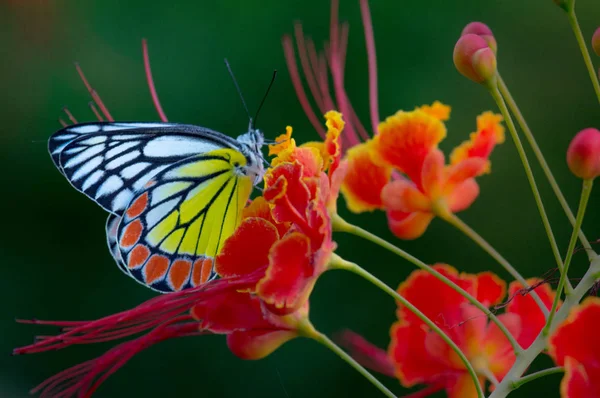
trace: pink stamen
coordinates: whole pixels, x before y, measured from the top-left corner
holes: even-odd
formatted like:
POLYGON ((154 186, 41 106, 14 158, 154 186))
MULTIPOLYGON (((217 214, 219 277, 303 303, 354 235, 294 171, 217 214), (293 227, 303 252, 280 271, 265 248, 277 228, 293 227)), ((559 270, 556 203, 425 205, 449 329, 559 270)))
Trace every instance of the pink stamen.
POLYGON ((395 369, 386 351, 374 345, 358 334, 346 329, 339 335, 338 339, 341 345, 345 347, 350 352, 351 356, 364 366, 377 372, 394 378, 395 373, 395 369))
POLYGON ((162 122, 167 122, 168 120, 164 112, 159 100, 153 80, 150 64, 147 42, 147 39, 142 39, 142 45, 145 71, 147 82, 154 105, 159 117, 162 122))
POLYGON ((379 116, 378 109, 377 67, 374 36, 374 35, 372 22, 368 2, 368 0, 360 0, 361 13, 364 29, 368 60, 369 82, 369 91, 370 113, 372 127, 374 134, 378 133, 379 116))
POLYGON ((67 127, 68 125, 63 119, 59 118, 58 121, 63 127, 67 127))
POLYGON ((320 111, 324 114, 327 110, 324 108, 322 99, 316 83, 316 80, 309 62, 308 56, 301 24, 297 22, 294 27, 297 47, 299 56, 304 74, 305 76, 310 90, 320 111))
POLYGON ((98 94, 92 87, 89 83, 84 74, 81 68, 78 63, 75 63, 75 66, 79 75, 91 96, 98 106, 100 110, 105 117, 108 121, 113 122, 114 120, 98 94))
POLYGON ((342 81, 344 79, 345 65, 347 49, 348 40, 349 32, 349 23, 345 22, 341 24, 340 40, 339 55, 340 61, 342 81))
POLYGON ((283 36, 283 45, 286 62, 291 79, 298 98, 301 105, 309 120, 315 129, 322 138, 325 138, 325 131, 315 114, 306 96, 297 67, 295 57, 295 53, 291 37, 287 36, 283 36))
POLYGON ((93 102, 89 102, 88 105, 96 117, 98 121, 102 122, 104 120, 102 116, 99 112, 95 106, 93 102))
POLYGON ((68 117, 70 121, 74 124, 78 124, 78 122, 66 106, 62 108, 64 109, 63 110, 68 117))
POLYGON ((333 99, 330 94, 326 56, 322 53, 319 57, 318 67, 319 65, 319 72, 318 76, 322 93, 326 109, 331 110, 336 109, 333 99))

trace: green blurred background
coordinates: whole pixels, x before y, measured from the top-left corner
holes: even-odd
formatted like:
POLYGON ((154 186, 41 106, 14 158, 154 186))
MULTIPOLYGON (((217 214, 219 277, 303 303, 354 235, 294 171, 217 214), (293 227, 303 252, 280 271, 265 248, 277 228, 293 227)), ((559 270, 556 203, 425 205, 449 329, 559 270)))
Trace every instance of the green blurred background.
MULTIPOLYGON (((71 188, 52 164, 45 147, 48 136, 58 129, 61 107, 67 104, 80 121, 92 120, 87 94, 71 63, 77 60, 117 120, 157 120, 143 74, 140 38, 148 38, 154 76, 162 104, 170 120, 206 126, 235 136, 246 129, 247 119, 222 60, 228 57, 251 109, 257 105, 275 68, 281 72, 259 119, 259 127, 272 139, 291 123, 299 142, 316 137, 295 96, 283 58, 280 36, 293 30, 293 20, 303 21, 305 31, 320 43, 328 37, 329 5, 325 0, 205 1, 65 1, 1 0, 0 5, 0 123, 3 216, 0 245, 0 260, 2 265, 0 391, 1 397, 25 397, 29 389, 60 370, 103 353, 111 344, 72 347, 64 351, 10 358, 11 348, 31 343, 34 334, 52 334, 54 329, 15 324, 14 318, 90 320, 132 307, 155 294, 122 275, 108 255, 104 234, 105 212, 71 188)), ((378 56, 380 116, 440 99, 454 108, 442 148, 448 151, 474 131, 476 114, 495 107, 485 90, 456 73, 452 61, 453 45, 465 24, 476 19, 489 23, 499 43, 499 65, 504 77, 525 114, 572 206, 576 205, 580 182, 569 174, 564 158, 569 139, 581 128, 600 125, 599 107, 565 15, 550 0, 510 1, 393 1, 371 2, 378 56)), ((263 361, 240 361, 229 352, 221 335, 166 341, 136 356, 100 388, 97 397, 222 396, 271 397, 379 396, 379 392, 332 353, 308 340, 293 340, 263 361)), ((514 146, 509 140, 493 154, 493 173, 480 179, 481 197, 462 216, 527 277, 540 276, 555 265, 514 146)), ((373 287, 349 274, 330 272, 321 278, 311 299, 312 323, 329 335, 348 327, 384 348, 388 343, 388 330, 394 319, 395 303, 373 287)), ((474 244, 437 219, 422 238, 412 242, 397 241, 388 231, 384 214, 348 215, 348 219, 396 243, 426 262, 447 262, 465 271, 493 270, 506 278, 506 274, 474 244)), ((345 86, 361 119, 368 125, 367 66, 358 1, 341 1, 340 18, 351 23, 345 86)), ((395 287, 414 267, 371 244, 350 236, 336 236, 340 255, 355 261, 395 287)), ((544 179, 538 179, 560 248, 565 251, 571 229, 544 179)), ((583 31, 588 41, 600 18, 600 1, 578 0, 577 5, 583 31)), ((560 375, 528 384, 513 396, 526 396, 544 392, 556 397, 560 375)), ((590 239, 596 239, 600 214, 596 189, 584 227, 590 239)), ((585 270, 584 254, 578 254, 572 269, 575 278, 585 270)), ((381 377, 399 395, 406 393, 395 380, 381 377)), ((534 364, 534 369, 551 363, 546 358, 534 364)))

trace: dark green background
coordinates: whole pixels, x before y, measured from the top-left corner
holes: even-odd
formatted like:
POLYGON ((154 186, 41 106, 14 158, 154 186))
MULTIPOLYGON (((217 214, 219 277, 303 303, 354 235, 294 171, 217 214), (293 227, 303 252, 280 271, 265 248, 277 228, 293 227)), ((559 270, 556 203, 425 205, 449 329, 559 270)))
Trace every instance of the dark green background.
MULTIPOLYGON (((203 125, 235 136, 246 129, 247 119, 221 59, 228 56, 251 109, 258 104, 274 68, 281 72, 258 122, 270 139, 284 131, 285 124, 293 124, 298 141, 316 138, 296 99, 283 58, 280 36, 292 31, 293 21, 298 19, 319 44, 328 37, 329 9, 328 1, 169 1, 56 1, 2 0, 0 4, 0 115, 2 202, 0 242, 2 322, 1 326, 0 397, 25 397, 30 388, 56 372, 104 352, 111 344, 72 347, 64 351, 10 358, 11 348, 30 343, 34 334, 50 334, 54 330, 13 323, 15 317, 49 319, 91 319, 127 309, 153 296, 152 292, 123 276, 112 262, 104 241, 105 212, 70 187, 52 164, 46 150, 46 138, 59 128, 57 121, 62 106, 67 104, 80 120, 91 120, 86 92, 71 63, 78 60, 117 120, 157 120, 144 79, 140 40, 148 37, 154 77, 169 120, 203 125)), ((476 115, 495 106, 484 90, 456 73, 452 61, 452 48, 465 23, 482 19, 492 27, 499 43, 499 67, 529 122, 572 206, 576 204, 580 182, 569 173, 564 160, 569 139, 581 128, 600 125, 599 107, 565 16, 550 0, 508 1, 373 1, 371 5, 377 44, 381 117, 438 99, 454 107, 443 149, 448 151, 474 131, 476 115)), ((167 341, 136 356, 100 389, 97 396, 297 397, 380 396, 370 384, 327 350, 308 340, 291 341, 265 360, 253 362, 237 360, 228 350, 221 335, 167 341)), ((555 265, 536 209, 513 145, 509 140, 493 154, 493 173, 481 178, 481 198, 461 216, 484 236, 527 277, 541 275, 555 265)), ((321 277, 311 299, 313 324, 329 335, 348 327, 386 348, 395 305, 391 299, 356 277, 333 271, 321 277)), ((347 217, 392 241, 427 262, 448 262, 465 271, 493 270, 506 277, 505 273, 474 244, 437 219, 417 242, 398 242, 388 231, 383 213, 347 217)), ((342 1, 340 16, 351 23, 345 86, 361 118, 368 125, 367 68, 358 1, 342 1)), ((335 236, 341 255, 362 265, 395 287, 414 267, 379 248, 353 237, 335 236)), ((545 180, 538 179, 561 251, 566 249, 570 228, 545 180)), ((579 0, 577 5, 584 35, 589 38, 600 20, 600 2, 579 0)), ((524 396, 545 391, 556 397, 559 375, 532 383, 513 395, 524 396)), ((598 194, 594 194, 584 226, 591 240, 598 238, 598 194)), ((585 265, 584 255, 578 254, 572 276, 582 275, 585 265)), ((393 378, 384 380, 398 394, 406 393, 393 378)))

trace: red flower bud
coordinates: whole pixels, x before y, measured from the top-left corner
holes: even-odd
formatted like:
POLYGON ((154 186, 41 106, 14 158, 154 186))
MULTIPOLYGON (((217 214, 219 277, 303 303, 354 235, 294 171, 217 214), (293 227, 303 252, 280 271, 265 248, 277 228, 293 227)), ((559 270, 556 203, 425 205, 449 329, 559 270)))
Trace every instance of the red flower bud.
POLYGON ((600 175, 600 131, 594 128, 588 128, 581 131, 574 137, 569 146, 567 153, 567 162, 571 172, 581 179, 592 179, 600 175))
POLYGON ((462 30, 461 36, 469 34, 474 34, 484 39, 495 54, 497 53, 497 43, 493 34, 492 30, 485 24, 481 22, 471 22, 462 30))
POLYGON ((456 67, 461 74, 478 83, 485 83, 490 81, 496 74, 496 58, 494 53, 487 43, 485 39, 475 34, 466 34, 459 39, 454 49, 453 59, 456 67))
POLYGON ((600 56, 600 27, 598 27, 594 33, 592 37, 592 47, 596 55, 600 56))

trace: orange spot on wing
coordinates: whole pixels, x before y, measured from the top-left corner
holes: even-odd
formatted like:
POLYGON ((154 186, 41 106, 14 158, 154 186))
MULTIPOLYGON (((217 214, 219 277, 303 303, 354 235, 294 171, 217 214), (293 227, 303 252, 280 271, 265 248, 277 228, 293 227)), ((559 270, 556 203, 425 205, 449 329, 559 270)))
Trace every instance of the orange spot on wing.
POLYGON ((202 258, 194 262, 192 274, 192 286, 198 286, 206 282, 210 276, 213 266, 213 262, 212 258, 202 258))
POLYGON ((162 279, 165 275, 167 271, 170 262, 168 258, 164 256, 154 254, 148 261, 144 269, 144 275, 146 284, 151 284, 156 281, 162 279))
POLYGON ((126 214, 129 218, 133 218, 137 217, 146 209, 148 202, 148 192, 145 192, 145 193, 138 197, 129 207, 126 213, 126 214))
POLYGON ((140 220, 136 219, 125 227, 125 228, 119 243, 121 247, 127 248, 133 246, 139 239, 143 230, 143 226, 140 220))
POLYGON ((129 254, 128 267, 132 269, 140 266, 145 263, 150 254, 150 250, 144 245, 138 243, 129 254))
POLYGON ((192 265, 191 261, 185 260, 175 260, 172 265, 169 272, 171 283, 175 291, 179 291, 188 279, 189 277, 192 265))

